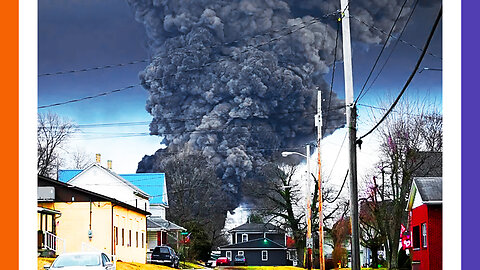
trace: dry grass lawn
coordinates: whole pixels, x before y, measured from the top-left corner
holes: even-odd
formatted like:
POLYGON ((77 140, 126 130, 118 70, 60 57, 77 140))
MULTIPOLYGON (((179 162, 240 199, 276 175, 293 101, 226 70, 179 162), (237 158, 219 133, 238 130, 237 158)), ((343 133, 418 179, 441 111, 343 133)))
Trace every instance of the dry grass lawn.
MULTIPOLYGON (((158 265, 147 264, 135 263, 121 262, 117 262, 116 265, 116 269, 119 270, 162 270, 173 269, 171 268, 166 266, 158 265)), ((43 266, 49 264, 51 264, 54 260, 54 258, 38 258, 38 270, 44 270, 43 266)))

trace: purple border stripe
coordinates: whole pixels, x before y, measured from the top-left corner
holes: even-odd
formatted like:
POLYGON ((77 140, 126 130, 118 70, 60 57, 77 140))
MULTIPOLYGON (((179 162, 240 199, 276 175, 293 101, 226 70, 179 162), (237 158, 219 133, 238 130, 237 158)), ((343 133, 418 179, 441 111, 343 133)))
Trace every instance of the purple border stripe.
POLYGON ((462 269, 473 268, 478 269, 480 266, 479 260, 478 243, 480 243, 479 226, 478 220, 480 219, 477 199, 479 195, 480 186, 479 173, 478 169, 480 165, 479 160, 480 147, 478 131, 479 129, 479 113, 473 110, 478 109, 480 100, 479 81, 478 82, 480 60, 478 51, 480 42, 478 18, 478 13, 480 9, 480 1, 476 0, 462 0, 462 58, 462 74, 461 79, 462 85, 461 98, 462 132, 461 136, 462 140, 462 166, 461 202, 462 208, 461 212, 462 216, 461 224, 462 232, 461 243, 462 249, 462 269))

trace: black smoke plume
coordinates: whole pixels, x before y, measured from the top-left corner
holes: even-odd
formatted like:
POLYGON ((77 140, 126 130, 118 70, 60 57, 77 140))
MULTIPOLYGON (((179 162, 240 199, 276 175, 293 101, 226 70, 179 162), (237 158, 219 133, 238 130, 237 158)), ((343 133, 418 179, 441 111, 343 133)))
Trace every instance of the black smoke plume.
MULTIPOLYGON (((255 170, 286 149, 298 149, 307 143, 315 141, 314 115, 316 111, 317 89, 322 91, 323 121, 326 135, 345 125, 344 104, 333 91, 330 97, 330 89, 323 77, 334 62, 337 19, 336 15, 325 17, 321 16, 339 9, 338 1, 248 0, 128 0, 137 20, 145 25, 152 55, 151 62, 140 75, 144 87, 149 93, 146 109, 153 117, 150 127, 151 134, 163 136, 167 148, 159 150, 152 156, 147 156, 139 163, 138 172, 153 171, 155 163, 184 151, 193 151, 204 156, 216 170, 217 174, 223 181, 225 189, 232 194, 233 204, 238 203, 240 182, 247 177, 255 177, 255 170)), ((368 22, 382 27, 391 24, 404 0, 352 1, 352 10, 368 22)), ((351 29, 355 39, 368 43, 379 43, 385 37, 371 29, 356 25, 361 29, 351 29)), ((340 37, 336 55, 341 59, 340 37)), ((402 18, 408 14, 407 7, 402 18)))

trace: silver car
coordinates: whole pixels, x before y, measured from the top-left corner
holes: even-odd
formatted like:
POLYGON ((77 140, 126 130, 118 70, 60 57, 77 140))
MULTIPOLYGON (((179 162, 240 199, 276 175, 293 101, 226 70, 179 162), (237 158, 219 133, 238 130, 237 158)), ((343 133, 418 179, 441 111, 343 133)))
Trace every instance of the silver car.
POLYGON ((53 270, 57 269, 68 270, 79 270, 83 269, 94 270, 116 270, 116 266, 114 262, 110 260, 109 256, 104 253, 98 252, 81 252, 77 253, 65 253, 58 256, 51 265, 45 265, 44 268, 46 270, 53 270))

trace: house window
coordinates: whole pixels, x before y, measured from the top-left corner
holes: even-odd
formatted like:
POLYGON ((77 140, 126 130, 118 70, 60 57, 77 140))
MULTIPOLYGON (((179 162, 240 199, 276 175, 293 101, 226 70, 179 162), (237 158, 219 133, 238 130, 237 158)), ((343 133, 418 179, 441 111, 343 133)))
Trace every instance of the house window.
POLYGON ((226 251, 226 257, 230 260, 232 260, 232 252, 230 251, 226 251))
POLYGON ((144 233, 142 232, 141 236, 142 244, 142 248, 144 248, 144 241, 145 243, 144 238, 144 233))
POLYGON ((247 242, 248 240, 248 234, 242 234, 242 242, 247 242))
POLYGON ((237 255, 240 256, 244 256, 244 251, 238 251, 237 255))
POLYGON ((412 239, 413 249, 419 249, 420 247, 420 231, 419 226, 414 226, 412 230, 412 239))
POLYGON ((130 229, 129 232, 129 239, 128 246, 130 247, 132 242, 131 231, 130 229))
POLYGON ((268 251, 264 250, 262 252, 262 261, 267 261, 268 259, 268 251))
POLYGON ((426 223, 422 223, 421 226, 422 243, 422 247, 425 248, 427 248, 427 232, 426 223))
POLYGON ((115 239, 115 245, 118 245, 118 227, 114 227, 115 239))
POLYGON ((138 239, 139 241, 138 236, 138 232, 136 232, 136 246, 138 249, 139 244, 138 246, 138 239))
POLYGON ((122 228, 122 234, 121 232, 122 240, 122 246, 124 246, 124 228, 122 228))

